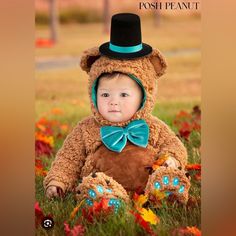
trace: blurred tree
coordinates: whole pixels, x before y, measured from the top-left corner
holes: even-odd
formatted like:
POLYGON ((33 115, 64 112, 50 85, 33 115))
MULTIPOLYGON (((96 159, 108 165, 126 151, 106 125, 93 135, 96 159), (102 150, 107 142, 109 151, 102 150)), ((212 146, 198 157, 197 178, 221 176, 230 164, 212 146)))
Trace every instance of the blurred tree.
POLYGON ((104 26, 104 31, 105 33, 109 33, 110 27, 110 0, 104 0, 103 9, 104 26))
POLYGON ((52 41, 57 42, 58 42, 58 23, 59 25, 58 19, 57 4, 57 0, 49 0, 49 8, 50 24, 50 33, 51 37, 50 35, 52 41))

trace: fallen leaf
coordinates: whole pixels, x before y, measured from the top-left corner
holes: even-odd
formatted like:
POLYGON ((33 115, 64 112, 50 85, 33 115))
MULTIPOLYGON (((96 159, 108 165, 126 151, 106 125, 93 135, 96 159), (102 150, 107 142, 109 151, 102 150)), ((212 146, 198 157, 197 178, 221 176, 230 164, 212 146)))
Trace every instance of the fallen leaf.
POLYGON ((200 181, 201 181, 201 172, 197 173, 194 175, 195 180, 200 181))
POLYGON ((178 228, 173 230, 171 235, 174 236, 201 236, 201 232, 197 227, 193 226, 194 227, 186 227, 178 228))
POLYGON ((136 208, 142 208, 142 206, 146 203, 148 199, 147 195, 142 195, 144 194, 139 195, 136 193, 134 193, 133 200, 136 208))
POLYGON ((89 222, 92 223, 94 222, 94 218, 98 219, 104 219, 112 212, 113 212, 114 207, 113 206, 109 206, 108 203, 109 200, 104 198, 100 198, 102 199, 98 202, 96 201, 92 204, 94 205, 87 208, 83 208, 82 210, 82 214, 85 219, 89 222))
POLYGON ((60 127, 61 131, 65 132, 68 131, 68 127, 69 128, 67 124, 64 124, 60 125, 60 127))
POLYGON ((44 169, 43 165, 41 160, 36 159, 35 162, 35 174, 38 176, 46 176, 47 175, 47 171, 45 170, 44 169))
POLYGON ((54 108, 51 110, 51 114, 52 113, 56 115, 59 115, 64 113, 62 109, 58 108, 54 108))
POLYGON ((35 143, 35 154, 37 157, 43 155, 51 156, 49 155, 53 154, 53 150, 51 146, 49 144, 42 141, 36 140, 35 143))
POLYGON ((70 216, 71 221, 75 216, 80 208, 84 202, 86 200, 82 200, 79 204, 79 205, 74 208, 70 216))
POLYGON ((153 163, 152 168, 154 170, 158 169, 161 165, 162 166, 169 157, 168 154, 163 154, 165 155, 162 155, 153 163))
POLYGON ((83 236, 85 232, 84 226, 79 224, 76 225, 71 229, 67 223, 65 221, 64 224, 64 231, 66 236, 83 236))
POLYGON ((162 191, 155 189, 152 193, 152 194, 155 198, 157 200, 161 200, 165 198, 166 196, 167 198, 167 194, 163 191, 162 191))
POLYGON ((156 214, 155 215, 151 209, 140 208, 142 209, 137 210, 140 212, 143 219, 148 222, 155 225, 160 222, 160 221, 159 217, 156 214))
POLYGON ((55 42, 53 40, 49 39, 44 39, 40 38, 35 41, 35 46, 39 48, 43 47, 47 47, 46 48, 54 46, 55 42))
POLYGON ((54 140, 53 136, 48 136, 38 132, 35 133, 35 138, 37 141, 41 141, 48 144, 52 147, 54 146, 54 140))
POLYGON ((195 236, 201 236, 201 232, 197 227, 193 226, 194 227, 186 227, 188 231, 194 235, 195 236))
POLYGON ((191 118, 191 114, 185 111, 181 110, 177 115, 176 117, 179 119, 182 118, 191 118))
POLYGON ((201 170, 201 164, 187 164, 185 168, 185 169, 189 171, 190 170, 201 170))

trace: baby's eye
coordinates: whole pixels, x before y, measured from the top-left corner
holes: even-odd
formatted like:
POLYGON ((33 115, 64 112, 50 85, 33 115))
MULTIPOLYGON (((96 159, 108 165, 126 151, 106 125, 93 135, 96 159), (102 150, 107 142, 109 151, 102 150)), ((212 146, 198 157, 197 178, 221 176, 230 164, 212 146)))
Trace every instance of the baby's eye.
POLYGON ((121 97, 126 97, 130 95, 126 93, 121 93, 121 97))
POLYGON ((109 93, 102 93, 101 96, 104 97, 109 97, 109 93))

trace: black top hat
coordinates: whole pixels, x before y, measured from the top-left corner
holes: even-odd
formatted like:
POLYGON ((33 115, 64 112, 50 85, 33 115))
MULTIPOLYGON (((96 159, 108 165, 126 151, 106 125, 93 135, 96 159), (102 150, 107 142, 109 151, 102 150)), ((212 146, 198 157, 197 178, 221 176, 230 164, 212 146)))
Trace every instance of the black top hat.
POLYGON ((138 15, 130 13, 121 13, 112 16, 111 24, 110 41, 103 44, 98 48, 101 54, 111 58, 120 59, 132 59, 145 56, 152 52, 152 47, 142 42, 141 29, 140 19, 138 15))

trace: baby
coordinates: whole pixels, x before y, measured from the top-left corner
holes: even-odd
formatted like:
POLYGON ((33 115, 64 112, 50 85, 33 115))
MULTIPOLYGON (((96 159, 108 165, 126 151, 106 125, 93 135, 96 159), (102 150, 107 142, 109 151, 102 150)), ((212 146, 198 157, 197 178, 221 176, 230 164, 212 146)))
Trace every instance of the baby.
POLYGON ((128 191, 142 190, 150 197, 156 189, 162 191, 167 190, 175 195, 179 201, 186 202, 188 198, 188 192, 190 185, 189 181, 184 172, 184 168, 187 162, 187 151, 181 142, 166 124, 151 114, 156 98, 156 80, 165 73, 166 65, 165 59, 157 49, 153 49, 148 45, 141 42, 141 36, 140 19, 136 14, 123 13, 112 16, 111 33, 111 41, 100 46, 85 51, 81 58, 81 68, 89 74, 89 91, 92 115, 79 122, 66 139, 62 147, 58 152, 50 170, 44 180, 45 195, 50 198, 63 195, 76 187, 78 200, 86 198, 87 205, 92 205, 94 200, 104 197, 110 199, 112 204, 120 199, 129 202, 128 191), (166 157, 161 167, 154 171, 150 172, 154 162, 163 157, 166 157))
MULTIPOLYGON (((141 107, 144 97, 143 91, 139 84, 132 79, 127 75, 116 72, 118 73, 106 74, 102 75, 98 81, 97 92, 97 96, 96 94, 98 112, 107 120, 111 122, 124 122, 130 120, 133 116, 141 107)), ((47 187, 46 196, 50 198, 58 196, 62 196, 63 190, 58 186, 52 186, 47 187)), ((172 157, 168 157, 170 158, 165 161, 165 166, 169 166, 175 168, 179 167, 178 161, 172 157)))

